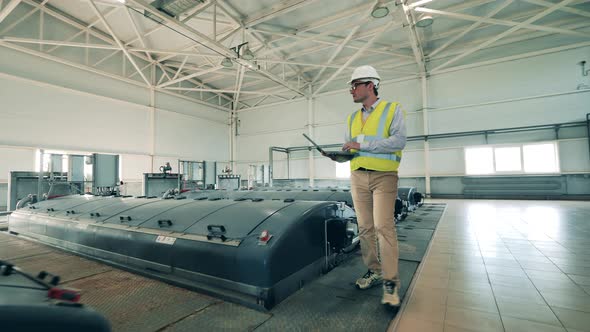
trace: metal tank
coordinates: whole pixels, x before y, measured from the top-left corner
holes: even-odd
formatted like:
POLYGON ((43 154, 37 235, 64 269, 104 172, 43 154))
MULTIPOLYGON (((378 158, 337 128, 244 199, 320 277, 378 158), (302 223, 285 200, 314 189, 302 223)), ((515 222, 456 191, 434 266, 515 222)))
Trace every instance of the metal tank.
POLYGON ((59 286, 59 277, 52 275, 43 270, 36 276, 23 271, 9 262, 0 260, 0 319, 3 331, 21 332, 26 331, 74 331, 97 332, 111 332, 110 324, 102 315, 78 302, 80 295, 79 291, 59 286))
POLYGON ((422 196, 418 193, 416 188, 414 187, 399 187, 398 190, 398 197, 400 197, 408 211, 411 212, 417 209, 419 201, 417 201, 417 199, 420 195, 420 200, 422 196))
POLYGON ((189 199, 184 196, 170 199, 142 198, 100 197, 88 195, 80 195, 39 202, 13 212, 9 218, 9 232, 35 238, 40 241, 121 267, 187 287, 196 289, 257 308, 269 309, 298 289, 305 283, 326 271, 339 253, 349 250, 358 240, 356 236, 354 212, 344 204, 334 202, 285 199, 278 200, 255 198, 222 199, 218 197, 189 199))
MULTIPOLYGON (((353 204, 352 195, 349 189, 332 189, 328 188, 316 189, 264 189, 260 190, 248 191, 232 190, 234 191, 218 190, 204 190, 182 193, 181 195, 191 199, 201 198, 202 199, 209 198, 229 199, 248 198, 246 199, 259 198, 270 200, 276 200, 289 199, 313 201, 329 201, 342 202, 353 209, 353 204)), ((406 199, 407 193, 404 194, 405 187, 400 187, 399 194, 396 199, 394 215, 398 222, 404 221, 408 214, 408 209, 406 208, 410 203, 406 199)), ((413 188, 411 199, 418 195, 413 188)), ((419 205, 413 205, 412 211, 419 205)))

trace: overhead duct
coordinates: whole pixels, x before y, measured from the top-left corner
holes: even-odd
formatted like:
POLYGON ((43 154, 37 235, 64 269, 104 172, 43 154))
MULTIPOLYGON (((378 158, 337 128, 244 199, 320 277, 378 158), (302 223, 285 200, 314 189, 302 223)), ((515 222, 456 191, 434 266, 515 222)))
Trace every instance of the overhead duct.
MULTIPOLYGON (((152 6, 169 16, 173 17, 177 17, 183 13, 199 5, 203 4, 206 0, 156 0, 151 3, 151 7, 152 6)), ((145 16, 154 18, 156 17, 152 15, 146 11, 145 16)))

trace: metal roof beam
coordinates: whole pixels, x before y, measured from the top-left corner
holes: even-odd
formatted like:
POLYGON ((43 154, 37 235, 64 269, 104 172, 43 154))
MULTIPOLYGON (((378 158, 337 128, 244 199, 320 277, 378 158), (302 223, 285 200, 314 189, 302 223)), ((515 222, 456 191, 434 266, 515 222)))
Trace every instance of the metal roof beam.
MULTIPOLYGON (((560 11, 581 16, 586 17, 590 17, 590 12, 579 9, 576 9, 568 7, 564 7, 559 9, 559 11, 560 11)), ((553 5, 554 3, 548 1, 542 0, 522 0, 524 1, 533 4, 545 7, 549 7, 553 5)), ((586 2, 587 0, 583 1, 577 1, 577 3, 580 3, 586 2)), ((571 5, 575 5, 576 3, 572 3, 571 5)))
POLYGON ((314 97, 318 93, 347 67, 361 55, 364 51, 366 49, 372 45, 373 43, 380 35, 395 25, 393 20, 381 27, 381 31, 373 36, 365 45, 364 47, 359 50, 349 58, 348 57, 348 61, 344 64, 326 80, 313 92, 314 97))
MULTIPOLYGON (((430 53, 429 56, 432 57, 440 52, 470 32, 477 28, 485 22, 479 21, 474 23, 466 29, 462 31, 458 34, 454 36, 449 40, 435 50, 430 53)), ((486 19, 491 18, 497 14, 502 10, 514 2, 514 0, 506 0, 500 4, 485 16, 486 19)))
MULTIPOLYGON (((257 35, 257 33, 246 28, 246 24, 241 20, 230 13, 230 9, 239 14, 240 13, 227 2, 223 0, 217 0, 217 3, 222 10, 223 11, 242 28, 242 32, 246 33, 256 40, 261 44, 261 48, 265 48, 270 51, 275 52, 279 55, 279 57, 283 58, 286 56, 280 52, 270 45, 268 41, 267 41, 261 36, 257 35)), ((291 66, 295 72, 300 72, 302 69, 294 66, 291 66)), ((259 48, 258 50, 254 50, 254 52, 258 52, 259 48)), ((258 54, 259 57, 262 54, 258 54)))
MULTIPOLYGON (((21 0, 22 2, 32 6, 35 10, 40 10, 50 15, 63 22, 79 29, 88 31, 89 34, 110 44, 115 45, 113 39, 105 33, 99 30, 95 27, 88 29, 88 23, 82 22, 51 6, 45 6, 46 1, 40 3, 30 0, 21 0)), ((101 71, 89 66, 83 66, 82 69, 94 71, 103 75, 120 79, 127 79, 101 71)), ((55 57, 48 57, 48 59, 70 65, 73 64, 69 61, 55 57)), ((141 53, 137 54, 133 54, 144 61, 148 61, 150 60, 141 53)), ((118 48, 115 52, 96 63, 95 66, 110 57, 116 54, 120 49, 118 48)), ((13 49, 25 52, 26 48, 18 47, 14 46, 13 49)), ((189 81, 194 84, 199 85, 202 83, 192 80, 189 81)), ((170 69, 166 69, 167 72, 174 73, 174 70, 170 69)), ((2 44, 13 46, 13 45, 0 41, 2 44)), ((224 95, 219 95, 224 98, 230 98, 224 95)), ((40 54, 44 55, 46 54, 42 53, 40 54)), ((192 97, 191 100, 195 100, 192 97)))
POLYGON ((451 17, 470 21, 479 22, 483 22, 498 25, 510 26, 511 27, 519 26, 519 29, 524 28, 532 30, 544 31, 589 38, 590 34, 574 31, 563 29, 531 24, 526 24, 523 22, 516 22, 505 20, 499 19, 487 18, 483 17, 438 10, 421 7, 417 7, 414 11, 433 14, 443 16, 451 17))
POLYGON ((305 93, 285 82, 271 73, 265 71, 254 66, 252 62, 237 58, 235 53, 223 45, 203 34, 191 27, 181 22, 162 13, 142 0, 126 0, 130 3, 142 9, 147 11, 167 23, 174 26, 185 33, 192 36, 199 41, 204 44, 209 48, 221 55, 228 57, 239 64, 259 73, 271 80, 288 88, 302 95, 305 95, 305 93))
POLYGON ((103 24, 111 35, 114 40, 119 47, 145 82, 148 87, 151 87, 151 83, 144 74, 137 64, 135 60, 121 42, 114 32, 110 25, 106 20, 103 15, 96 6, 93 0, 88 0, 88 3, 97 16, 98 16, 103 24))
POLYGON ((21 1, 22 0, 12 0, 7 4, 6 4, 4 8, 0 11, 0 23, 16 8, 21 1))
POLYGON ((564 7, 575 0, 565 0, 550 7, 538 14, 501 33, 473 48, 468 50, 454 58, 453 58, 442 64, 433 69, 432 72, 436 72, 452 63, 453 63, 493 43, 525 26, 542 18, 550 14, 558 9, 564 7))
POLYGON ((411 47, 414 55, 415 60, 421 74, 426 75, 427 73, 426 63, 422 46, 420 40, 416 31, 414 18, 412 13, 407 5, 402 2, 402 8, 404 13, 404 17, 409 28, 409 38, 411 43, 411 47))
POLYGON ((256 16, 250 17, 246 17, 243 21, 245 27, 250 27, 267 21, 279 16, 283 15, 287 13, 305 6, 318 0, 292 0, 288 1, 283 1, 280 5, 274 6, 267 10, 257 13, 256 16))
MULTIPOLYGON (((87 27, 76 33, 64 41, 69 41, 73 40, 79 36, 86 32, 89 32, 92 27, 101 22, 99 17, 93 19, 90 24, 87 25, 87 27)), ((106 18, 117 11, 119 9, 123 7, 114 7, 109 10, 102 15, 106 18)), ((59 48, 60 46, 58 45, 48 50, 49 53, 53 52, 59 48)))

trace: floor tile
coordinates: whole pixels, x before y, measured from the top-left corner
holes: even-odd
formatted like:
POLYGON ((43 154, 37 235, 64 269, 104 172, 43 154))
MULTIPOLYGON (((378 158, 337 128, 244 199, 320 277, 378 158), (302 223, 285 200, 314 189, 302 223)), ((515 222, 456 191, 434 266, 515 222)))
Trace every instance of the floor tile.
POLYGON ((520 265, 523 269, 528 270, 542 271, 560 273, 558 272, 562 272, 559 267, 552 263, 548 263, 528 262, 520 262, 520 265))
POLYGON ((421 319, 417 319, 404 316, 400 321, 397 326, 395 330, 397 332, 414 332, 418 331, 427 332, 443 332, 443 326, 444 326, 442 322, 433 322, 421 319))
POLYGON ((573 274, 586 276, 590 276, 590 267, 586 267, 577 265, 569 265, 559 264, 558 266, 560 270, 567 274, 573 274))
POLYGON ((576 329, 583 331, 588 331, 590 328, 590 314, 586 312, 582 312, 558 307, 551 307, 559 319, 568 330, 569 328, 576 329))
POLYGON ((551 272, 547 271, 531 270, 526 270, 526 273, 531 280, 548 280, 561 281, 565 281, 570 279, 567 275, 561 272, 551 272))
POLYGON ((434 304, 444 305, 447 301, 448 289, 444 288, 443 289, 439 288, 416 287, 412 294, 412 301, 427 302, 434 304))
POLYGON ((484 294, 492 294, 491 285, 485 280, 449 280, 449 289, 452 290, 467 292, 474 292, 484 294))
POLYGON ((503 316, 502 319, 503 325, 504 323, 505 332, 564 332, 566 331, 563 327, 544 324, 540 323, 517 318, 503 316))
POLYGON ((488 277, 492 285, 512 287, 527 288, 534 288, 534 285, 529 279, 526 275, 523 277, 505 276, 501 275, 489 274, 488 277))
POLYGON ((578 285, 568 278, 569 279, 563 280, 553 280, 531 279, 537 289, 542 293, 545 291, 549 291, 562 292, 566 294, 570 293, 574 295, 577 295, 583 292, 583 288, 578 285))
POLYGON ((408 317, 414 319, 419 319, 428 321, 433 322, 438 322, 442 323, 444 320, 446 310, 446 306, 443 304, 438 304, 426 302, 419 299, 412 298, 409 302, 404 311, 402 318, 408 317))
POLYGON ((495 275, 513 276, 518 277, 527 277, 527 275, 522 268, 518 267, 519 268, 510 268, 498 266, 486 266, 487 273, 490 275, 494 274, 495 275))
POLYGON ((419 289, 423 287, 437 289, 447 289, 448 287, 449 279, 447 278, 443 278, 434 276, 426 275, 420 275, 416 283, 416 288, 419 289))
POLYGON ((552 307, 557 307, 574 310, 586 312, 590 317, 590 295, 583 293, 579 294, 565 293, 561 291, 554 292, 552 291, 541 291, 541 294, 548 304, 552 307))
POLYGON ((515 303, 499 301, 498 305, 501 317, 511 317, 535 322, 545 324, 561 327, 562 325, 552 311, 551 308, 546 305, 541 305, 533 303, 515 303))
POLYGON ((473 329, 463 328, 447 324, 445 324, 444 327, 444 332, 480 332, 476 329, 473 329))
POLYGON ((470 329, 481 332, 494 331, 500 332, 504 331, 499 315, 496 313, 490 313, 471 310, 449 306, 446 313, 445 320, 445 326, 447 325, 460 328, 470 329))
POLYGON ((451 290, 448 291, 446 305, 461 308, 479 311, 494 313, 498 313, 498 308, 496 304, 495 299, 492 294, 487 295, 483 295, 480 293, 463 292, 451 290))

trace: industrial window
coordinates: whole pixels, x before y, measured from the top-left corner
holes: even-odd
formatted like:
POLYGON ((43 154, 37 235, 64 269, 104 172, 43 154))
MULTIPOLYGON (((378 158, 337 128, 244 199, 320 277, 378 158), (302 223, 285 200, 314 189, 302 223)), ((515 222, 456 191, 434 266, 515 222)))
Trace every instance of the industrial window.
POLYGON ((556 144, 554 143, 545 143, 541 144, 532 144, 523 146, 524 171, 527 173, 550 173, 559 172, 559 169, 556 144))
POLYGON ((498 147, 494 148, 495 170, 497 172, 518 172, 522 171, 521 152, 520 145, 515 147, 498 147))
MULTIPOLYGON (((43 155, 43 172, 49 172, 50 168, 55 172, 60 172, 66 173, 68 170, 68 157, 64 151, 46 151, 43 155)), ((41 150, 36 150, 35 157, 35 162, 34 171, 39 171, 41 159, 41 150)))
POLYGON ((507 145, 497 146, 473 147, 465 148, 465 167, 467 175, 488 175, 511 174, 559 173, 559 166, 557 148, 556 142, 525 144, 506 146, 507 145))
POLYGON ((349 178, 351 174, 350 169, 350 162, 345 162, 347 163, 336 163, 336 177, 339 178, 349 178))
POLYGON ((466 148, 465 151, 466 169, 466 173, 470 175, 475 174, 490 174, 494 173, 493 152, 493 147, 479 147, 477 148, 466 148))

